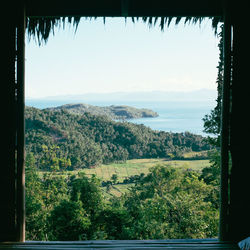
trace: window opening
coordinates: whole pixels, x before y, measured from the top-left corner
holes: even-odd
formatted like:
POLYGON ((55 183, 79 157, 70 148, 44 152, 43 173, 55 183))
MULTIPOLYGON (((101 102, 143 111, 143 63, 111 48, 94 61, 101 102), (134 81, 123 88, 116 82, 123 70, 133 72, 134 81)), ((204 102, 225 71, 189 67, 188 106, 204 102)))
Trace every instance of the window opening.
MULTIPOLYGON (((155 42, 153 46, 142 39, 142 33, 137 37, 129 31, 123 38, 127 39, 122 47, 115 32, 109 41, 106 37, 98 38, 95 29, 89 29, 89 34, 94 38, 91 43, 84 35, 80 45, 88 48, 78 60, 74 70, 70 68, 79 52, 79 47, 68 54, 63 45, 63 34, 58 40, 58 44, 52 44, 51 51, 59 48, 54 55, 55 62, 50 63, 46 57, 40 59, 41 66, 32 69, 34 63, 32 54, 26 53, 26 66, 33 70, 32 75, 27 74, 26 82, 28 91, 26 96, 40 96, 46 88, 50 96, 54 92, 65 96, 57 97, 26 99, 26 208, 27 212, 26 221, 27 240, 75 240, 98 239, 146 239, 181 238, 207 238, 216 237, 218 232, 218 184, 218 162, 219 158, 216 146, 212 146, 203 138, 205 135, 201 126, 202 118, 207 122, 207 131, 211 128, 209 123, 214 121, 210 110, 215 104, 216 90, 195 90, 194 81, 200 86, 197 80, 187 80, 187 76, 178 79, 168 79, 171 87, 182 86, 185 92, 163 89, 168 84, 160 79, 153 79, 160 73, 166 71, 170 74, 181 74, 185 60, 180 59, 183 54, 191 61, 192 51, 184 52, 172 47, 170 51, 174 52, 170 61, 158 57, 163 53, 163 44, 155 42), (80 74, 83 83, 78 83, 79 88, 87 82, 86 87, 91 92, 80 96, 80 91, 73 93, 73 81, 77 81, 76 72, 80 74), (37 77, 39 72, 43 72, 43 60, 50 65, 47 72, 37 77), (95 88, 106 91, 92 94, 95 77, 99 82, 95 88), (107 54, 107 42, 112 42, 114 55, 107 54), (200 129, 193 131, 193 120, 199 120, 200 129), (98 67, 91 69, 92 64, 106 58, 98 67), (113 81, 113 93, 108 96, 106 92, 112 91, 108 81, 113 81), (162 123, 170 124, 172 119, 174 126, 162 128, 162 123), (61 70, 66 65, 73 73, 67 75, 67 70, 61 70), (61 74, 60 86, 53 86, 61 74), (135 76, 129 77, 131 69, 136 69, 135 76), (143 78, 149 70, 156 73, 143 78), (33 89, 28 85, 33 82, 37 83, 33 89), (128 49, 129 56, 121 52, 128 49), (180 114, 190 116, 184 120, 180 114), (119 61, 126 62, 117 68, 119 61), (210 98, 208 103, 203 102, 205 98, 210 98), (65 87, 71 92, 62 92, 65 87), (195 116, 201 106, 200 115, 195 116), (92 45, 99 53, 91 50, 92 45), (137 58, 144 58, 138 64, 137 58), (45 75, 50 82, 47 86, 45 75), (115 58, 110 63, 109 56, 115 58), (60 75, 53 74, 57 69, 60 75), (166 114, 162 114, 164 105, 166 114), (174 70, 173 65, 180 67, 174 70), (185 81, 184 85, 177 81, 185 81), (186 92, 193 88, 194 92, 186 92), (141 47, 133 46, 140 43, 141 47), (80 65, 85 60, 85 66, 80 65), (104 75, 106 70, 110 75, 104 75), (190 126, 186 127, 189 120, 190 126)), ((204 59, 197 55, 197 63, 190 67, 191 75, 200 74, 198 62, 205 63, 211 59, 209 54, 204 59)), ((216 71, 209 83, 215 87, 216 71)), ((129 26, 134 30, 137 24, 126 23, 125 30, 129 26)), ((182 43, 180 37, 175 41, 165 39, 174 46, 174 42, 182 43)), ((188 46, 192 48, 192 38, 186 37, 188 46)), ((28 50, 35 54, 36 50, 28 43, 28 50)), ((152 38, 157 31, 147 30, 152 38)), ((110 32, 109 23, 107 18, 105 29, 110 32)), ((216 142, 216 137, 211 137, 210 141, 216 142)), ((217 42, 213 36, 213 47, 217 42)), ((46 51, 46 46, 38 49, 46 51)), ((198 32, 202 32, 202 28, 197 28, 198 32)), ((218 57, 214 63, 216 69, 218 57)))

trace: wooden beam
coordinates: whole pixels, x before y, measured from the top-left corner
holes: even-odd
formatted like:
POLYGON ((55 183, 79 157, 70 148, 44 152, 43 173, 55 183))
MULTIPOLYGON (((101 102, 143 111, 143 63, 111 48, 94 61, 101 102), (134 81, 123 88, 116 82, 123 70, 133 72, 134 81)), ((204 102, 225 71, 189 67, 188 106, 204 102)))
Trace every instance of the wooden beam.
POLYGON ((231 76, 231 55, 232 31, 230 13, 225 9, 224 20, 223 40, 224 42, 223 46, 224 62, 224 68, 223 91, 222 105, 221 122, 221 170, 220 193, 220 226, 219 228, 220 240, 228 240, 228 220, 229 198, 229 193, 228 188, 229 180, 228 182, 229 174, 229 134, 230 100, 231 76))
POLYGON ((190 1, 182 0, 175 1, 159 0, 90 0, 86 1, 78 0, 35 0, 37 1, 30 0, 26 0, 27 12, 27 16, 36 17, 69 16, 104 16, 117 17, 124 16, 124 3, 126 3, 126 8, 127 16, 223 16, 222 2, 217 0, 188 0, 190 1))
POLYGON ((1 91, 2 95, 0 99, 3 108, 1 114, 4 119, 1 125, 3 134, 1 142, 2 144, 0 172, 1 170, 0 181, 0 241, 24 241, 24 163, 24 87, 24 41, 25 27, 24 22, 25 18, 23 5, 23 1, 19 1, 17 6, 13 6, 13 2, 9 2, 5 7, 6 14, 11 18, 3 27, 2 34, 3 48, 7 48, 2 55, 2 59, 4 60, 2 78, 1 91))
POLYGON ((15 189, 15 132, 15 63, 15 36, 16 32, 15 25, 15 12, 9 1, 5 7, 5 14, 11 19, 2 27, 1 34, 2 49, 4 48, 1 55, 3 62, 1 74, 1 106, 4 107, 1 111, 2 122, 1 123, 1 130, 2 134, 1 139, 1 146, 0 181, 0 241, 16 240, 15 207, 15 200, 16 196, 15 189))
POLYGON ((16 99, 17 105, 16 110, 16 114, 17 122, 16 120, 17 134, 17 143, 16 147, 17 151, 17 167, 16 171, 17 175, 17 183, 16 187, 17 199, 17 209, 16 207, 18 241, 25 241, 25 175, 24 162, 25 148, 24 141, 25 136, 24 115, 25 104, 24 97, 25 73, 25 20, 26 20, 24 3, 21 1, 18 15, 17 36, 17 50, 16 79, 17 77, 16 86, 16 99))
POLYGON ((230 196, 229 219, 229 234, 230 240, 237 242, 250 236, 250 205, 249 200, 250 186, 249 149, 249 143, 250 139, 249 126, 249 109, 250 105, 249 90, 249 66, 248 62, 250 57, 249 39, 246 38, 247 31, 249 28, 249 23, 248 10, 245 1, 245 5, 238 5, 238 10, 234 12, 235 16, 240 13, 234 20, 233 27, 233 64, 232 105, 231 126, 230 147, 232 158, 232 166, 230 178, 230 196))

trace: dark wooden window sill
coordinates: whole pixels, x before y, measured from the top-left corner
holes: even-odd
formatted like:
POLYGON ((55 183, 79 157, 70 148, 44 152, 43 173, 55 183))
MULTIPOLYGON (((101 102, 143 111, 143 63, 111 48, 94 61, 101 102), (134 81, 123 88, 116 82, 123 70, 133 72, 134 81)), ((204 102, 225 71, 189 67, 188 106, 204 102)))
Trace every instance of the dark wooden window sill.
POLYGON ((238 245, 228 242, 221 242, 217 240, 211 239, 196 240, 190 239, 183 239, 179 240, 117 240, 95 241, 64 241, 38 242, 30 241, 23 243, 0 243, 0 249, 3 250, 11 249, 20 250, 26 249, 33 250, 41 250, 45 249, 58 250, 64 250, 87 249, 97 249, 101 248, 106 249, 215 249, 228 249, 226 250, 235 249, 239 249, 238 245))

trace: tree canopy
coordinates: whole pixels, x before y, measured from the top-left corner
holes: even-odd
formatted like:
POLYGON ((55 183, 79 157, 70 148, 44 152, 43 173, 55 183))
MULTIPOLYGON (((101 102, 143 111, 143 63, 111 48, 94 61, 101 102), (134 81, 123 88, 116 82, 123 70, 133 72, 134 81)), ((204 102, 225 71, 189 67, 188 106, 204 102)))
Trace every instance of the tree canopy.
POLYGON ((211 148, 204 137, 187 132, 183 133, 173 133, 161 131, 155 131, 143 125, 138 125, 127 122, 116 122, 104 116, 97 116, 87 113, 81 115, 73 114, 65 110, 41 110, 34 108, 26 107, 25 113, 26 135, 26 152, 33 152, 39 163, 39 169, 47 170, 43 163, 43 159, 47 153, 43 147, 57 146, 54 149, 54 155, 62 159, 60 162, 56 163, 51 158, 51 165, 56 164, 62 170, 66 168, 69 169, 90 168, 102 163, 107 163, 125 161, 128 159, 153 158, 176 158, 181 157, 184 152, 207 150, 211 148))
MULTIPOLYGON (((178 169, 165 165, 155 165, 147 175, 142 175, 139 181, 120 197, 104 198, 99 179, 94 176, 88 177, 82 173, 74 175, 61 174, 52 167, 51 172, 38 173, 34 162, 34 157, 31 153, 27 155, 26 162, 27 173, 26 178, 26 231, 28 240, 70 240, 141 239, 193 238, 206 238, 217 237, 218 229, 218 208, 214 205, 217 201, 213 195, 216 188, 212 179, 206 183, 199 172, 190 170, 178 169)), ((47 160, 50 166, 49 156, 47 160)))

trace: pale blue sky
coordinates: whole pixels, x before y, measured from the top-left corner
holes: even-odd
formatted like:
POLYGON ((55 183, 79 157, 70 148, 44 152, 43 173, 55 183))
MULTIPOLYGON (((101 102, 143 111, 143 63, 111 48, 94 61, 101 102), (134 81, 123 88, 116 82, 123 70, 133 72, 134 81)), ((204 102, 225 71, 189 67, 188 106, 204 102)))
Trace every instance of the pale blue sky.
POLYGON ((26 97, 38 98, 48 96, 80 94, 92 92, 115 92, 151 91, 155 90, 168 91, 184 91, 202 89, 216 89, 216 81, 218 57, 218 38, 214 36, 214 32, 211 27, 211 22, 207 20, 200 25, 185 25, 181 23, 177 27, 173 24, 162 32, 158 26, 150 28, 142 22, 133 23, 128 19, 126 23, 123 18, 108 18, 104 26, 102 18, 90 21, 82 19, 75 34, 72 27, 66 25, 65 29, 56 29, 55 36, 51 36, 47 44, 39 47, 34 40, 26 41, 26 97))

